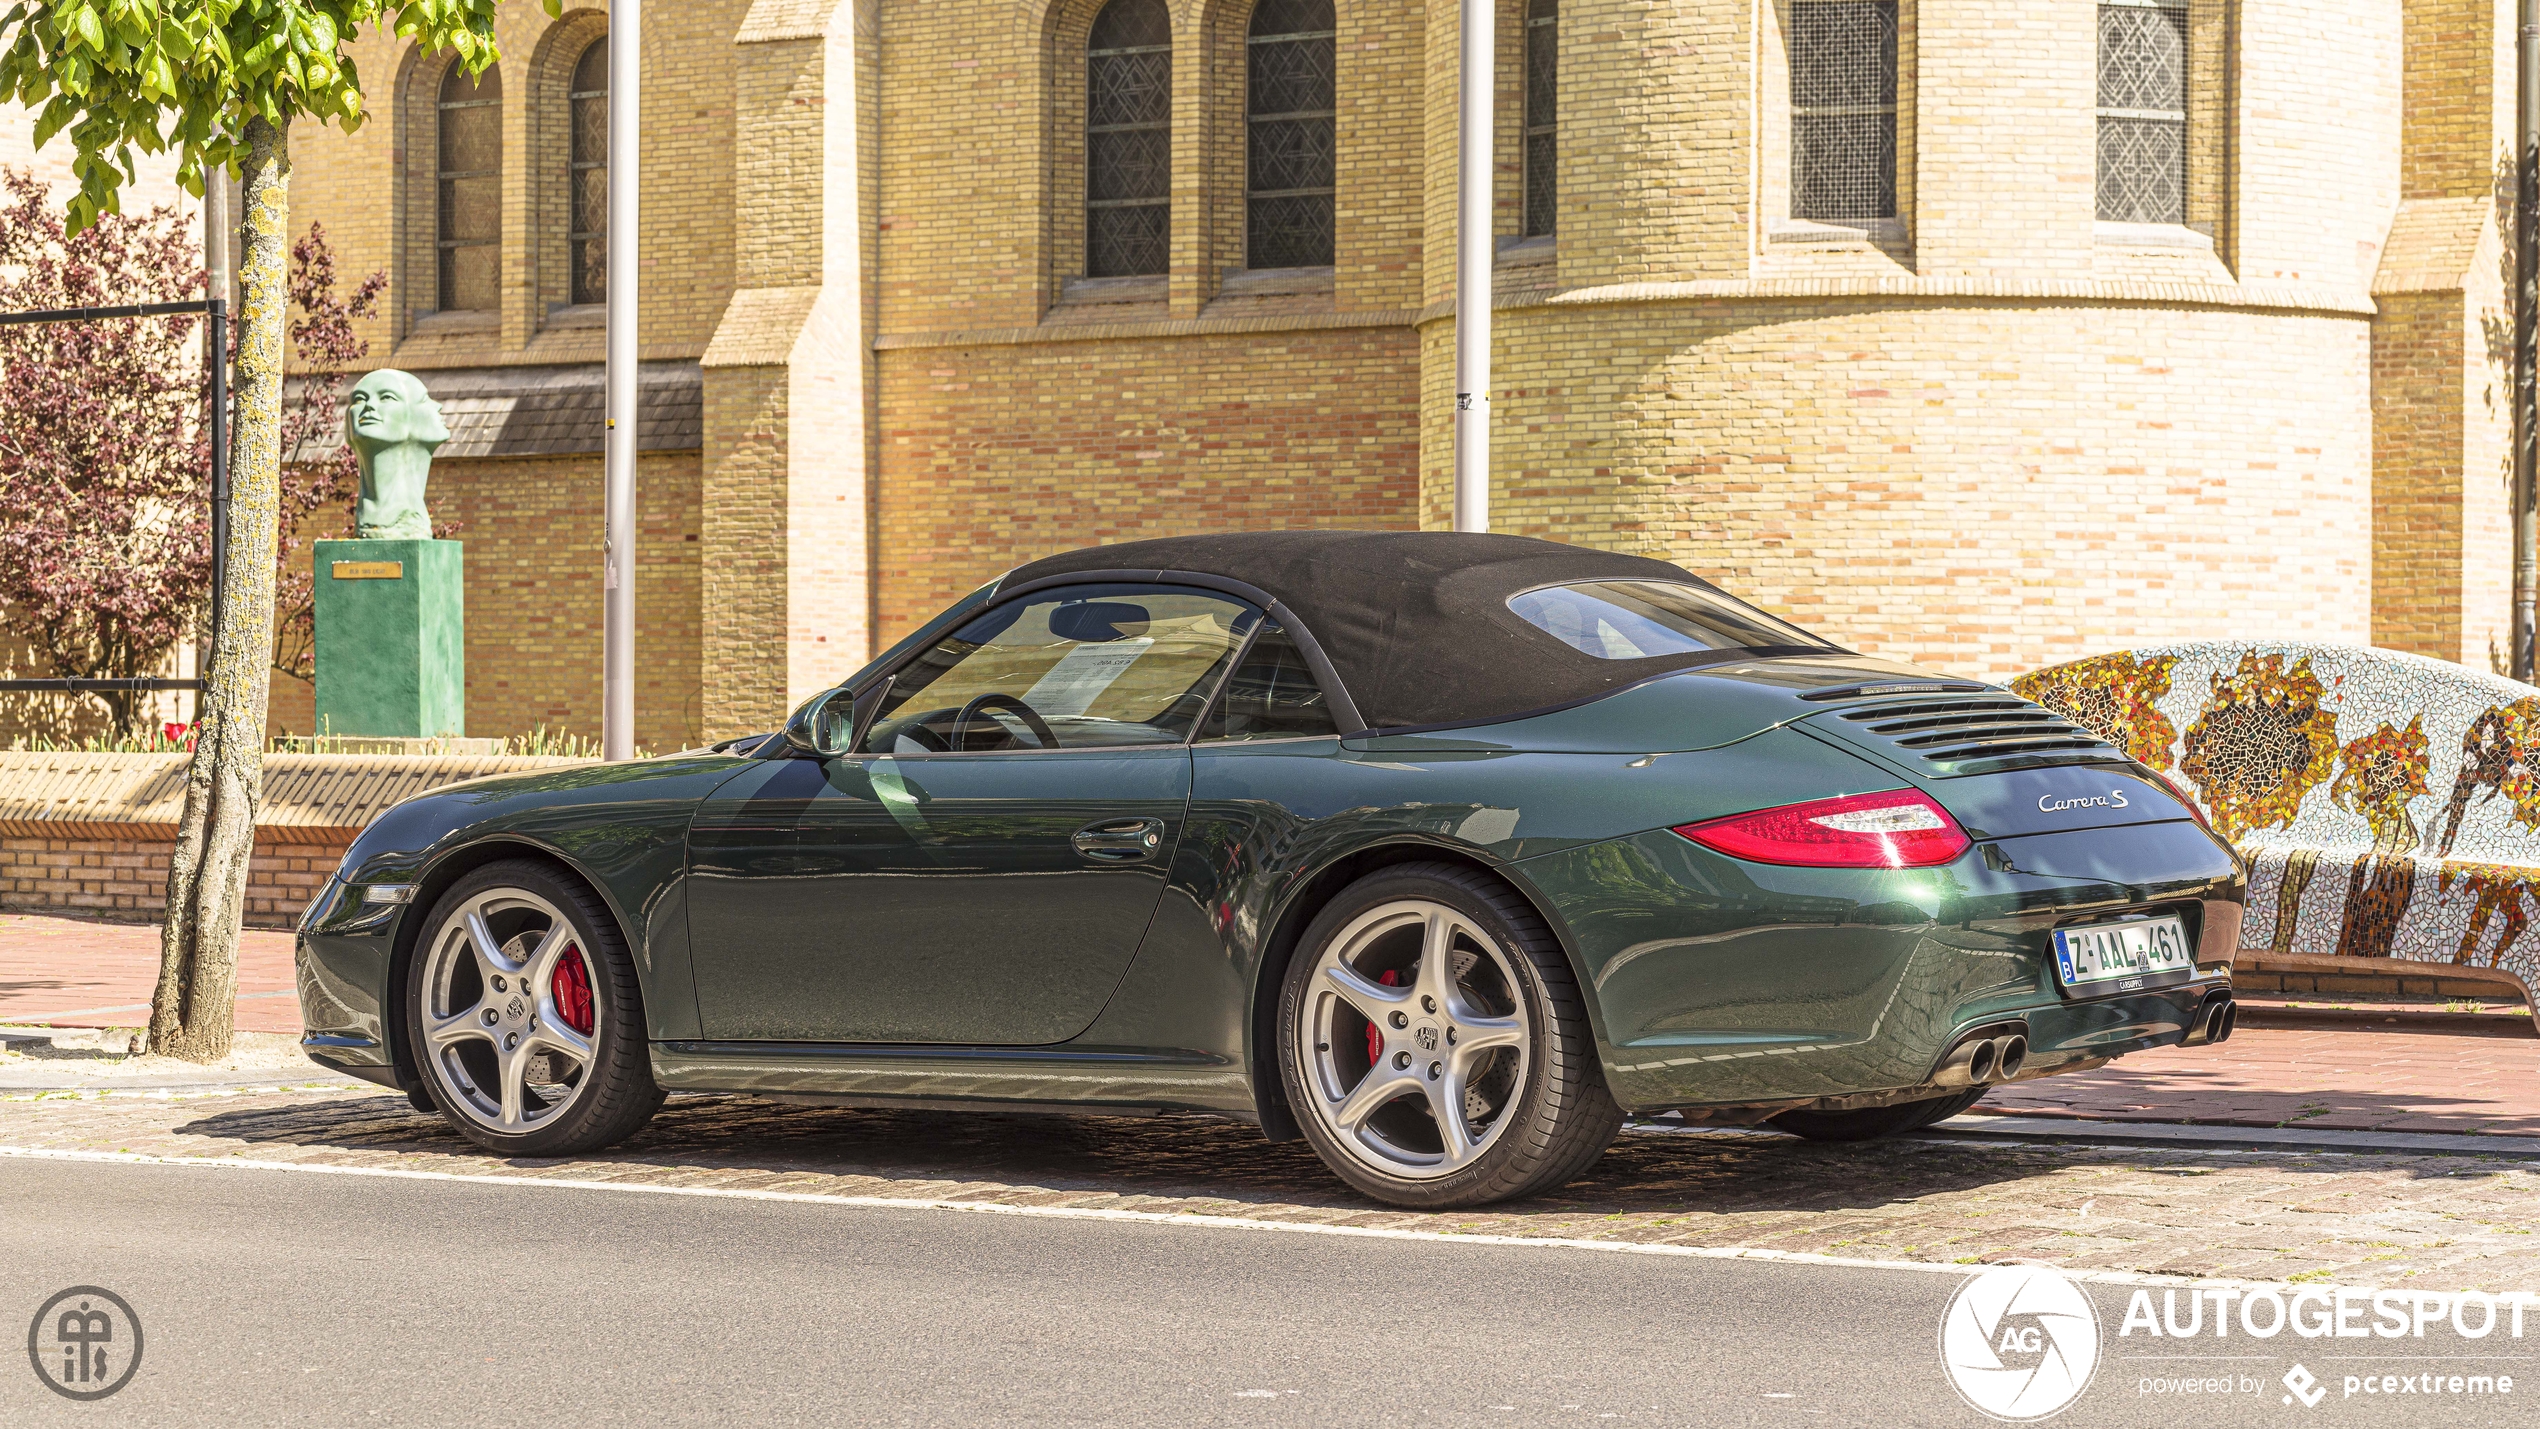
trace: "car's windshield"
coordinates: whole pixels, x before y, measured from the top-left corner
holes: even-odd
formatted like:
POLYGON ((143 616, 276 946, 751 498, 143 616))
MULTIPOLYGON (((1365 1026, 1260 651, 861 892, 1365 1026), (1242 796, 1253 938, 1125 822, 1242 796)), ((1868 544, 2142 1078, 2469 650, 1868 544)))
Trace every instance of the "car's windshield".
POLYGON ((1229 660, 1261 615, 1251 605, 1229 597, 1168 587, 1106 585, 1063 588, 997 607, 961 627, 901 669, 860 752, 909 754, 1178 743, 1188 735, 1229 660))
POLYGON ((1627 660, 1714 650, 1749 650, 1783 648, 1828 649, 1831 643, 1723 594, 1685 583, 1631 580, 1579 583, 1541 588, 1511 597, 1507 603, 1512 612, 1573 648, 1600 659, 1627 660))

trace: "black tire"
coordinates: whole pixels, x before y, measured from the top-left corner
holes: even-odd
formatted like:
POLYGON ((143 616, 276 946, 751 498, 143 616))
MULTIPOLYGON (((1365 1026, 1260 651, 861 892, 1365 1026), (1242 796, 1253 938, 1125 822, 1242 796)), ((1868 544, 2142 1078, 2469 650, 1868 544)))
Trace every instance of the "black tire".
POLYGON ((470 1141, 503 1155, 538 1157, 582 1155, 616 1144, 642 1127, 663 1104, 664 1094, 651 1077, 641 992, 633 961, 607 908, 587 887, 546 863, 523 859, 491 863, 464 876, 434 904, 406 971, 403 1008, 422 1097, 470 1141), (561 914, 581 952, 589 999, 597 1011, 588 1060, 571 1072, 571 1091, 544 1106, 545 1118, 517 1134, 499 1129, 461 1106, 461 1092, 447 1083, 455 1073, 430 1047, 425 1029, 433 1015, 427 982, 436 961, 432 955, 462 911, 488 897, 526 896, 561 914))
MULTIPOLYGON (((1497 880, 1460 865, 1418 862, 1386 868, 1353 884, 1322 909, 1308 928, 1286 973, 1280 1000, 1278 1054, 1284 1090, 1300 1127, 1326 1165, 1343 1180, 1378 1201, 1413 1209, 1447 1209, 1479 1205, 1545 1191, 1575 1179, 1600 1157, 1621 1128, 1622 1116, 1604 1081, 1583 997, 1559 944, 1530 905, 1497 880), (1525 1015, 1508 1014, 1500 1020, 1523 1022, 1524 1054, 1481 1064, 1505 1073, 1506 1085, 1490 1119, 1489 1139, 1468 1164, 1438 1175, 1394 1174, 1373 1163, 1365 1147, 1353 1152, 1340 1128, 1327 1123, 1327 1098, 1310 1084, 1309 1056, 1329 1055, 1331 1044, 1305 1044, 1317 967, 1339 937, 1389 905, 1440 904, 1497 945, 1491 964, 1494 988, 1525 1015)), ((1347 1036, 1366 1036, 1373 1023, 1361 1018, 1347 1036)), ((1476 1055, 1468 1051, 1459 1066, 1477 1065, 1476 1055)), ((1435 1125, 1435 1112, 1411 1107, 1435 1125)), ((1365 1076, 1377 1074, 1362 1055, 1365 1076)))
POLYGON ((1807 1139, 1832 1142, 1861 1142, 1905 1133, 1945 1120, 1971 1107, 1991 1089, 1987 1085, 1940 1097, 1871 1108, 1842 1111, 1788 1111, 1770 1119, 1768 1125, 1807 1139))

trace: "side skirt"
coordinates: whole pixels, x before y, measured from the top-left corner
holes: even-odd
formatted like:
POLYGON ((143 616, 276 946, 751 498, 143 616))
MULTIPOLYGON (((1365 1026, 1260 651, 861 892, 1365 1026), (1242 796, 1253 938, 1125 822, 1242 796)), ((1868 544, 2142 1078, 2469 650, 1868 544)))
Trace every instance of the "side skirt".
POLYGON ((1257 1114, 1250 1080, 1238 1064, 1200 1052, 1065 1047, 1015 1048, 812 1043, 665 1041, 650 1046, 654 1079, 667 1091, 751 1093, 826 1104, 911 1109, 1072 1112, 1101 1115, 1149 1115, 1164 1111, 1205 1111, 1253 1121, 1257 1114))

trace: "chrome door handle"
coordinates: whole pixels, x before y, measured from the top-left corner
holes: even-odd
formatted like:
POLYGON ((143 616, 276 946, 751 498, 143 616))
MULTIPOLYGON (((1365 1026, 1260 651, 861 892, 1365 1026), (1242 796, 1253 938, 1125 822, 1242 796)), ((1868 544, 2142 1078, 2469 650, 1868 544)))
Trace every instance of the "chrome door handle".
POLYGON ((1083 856, 1097 861, 1121 863, 1143 860, 1153 855, 1160 846, 1164 821, 1154 818, 1134 818, 1102 821, 1077 830, 1071 837, 1072 846, 1083 856))

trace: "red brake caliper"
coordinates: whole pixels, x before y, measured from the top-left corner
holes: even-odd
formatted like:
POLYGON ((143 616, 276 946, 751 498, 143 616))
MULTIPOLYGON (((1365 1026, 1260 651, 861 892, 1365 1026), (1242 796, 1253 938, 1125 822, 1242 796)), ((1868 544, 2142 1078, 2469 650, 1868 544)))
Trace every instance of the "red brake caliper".
POLYGON ((566 948, 552 980, 553 998, 559 1015, 573 1030, 586 1036, 591 1034, 594 1024, 592 992, 583 956, 577 945, 566 948))
MULTIPOLYGON (((1383 1036, 1376 1024, 1371 1021, 1366 1030, 1368 1057, 1372 1069, 1381 1059, 1383 1046, 1383 1036)), ((1399 974, 1394 970, 1388 969, 1375 980, 1383 986, 1399 986, 1399 974)))

